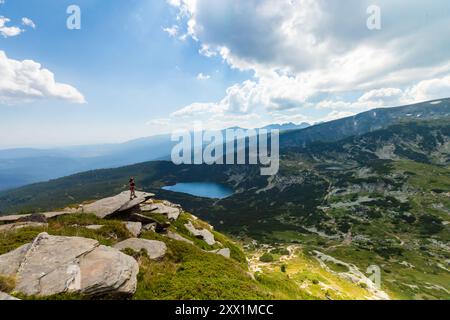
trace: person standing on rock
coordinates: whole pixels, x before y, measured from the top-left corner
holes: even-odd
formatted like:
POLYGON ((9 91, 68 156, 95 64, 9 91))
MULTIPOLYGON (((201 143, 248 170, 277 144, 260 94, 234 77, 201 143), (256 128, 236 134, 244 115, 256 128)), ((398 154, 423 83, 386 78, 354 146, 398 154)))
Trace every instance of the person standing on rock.
POLYGON ((131 177, 129 181, 130 193, 130 200, 132 200, 137 197, 135 193, 135 181, 134 177, 131 177))

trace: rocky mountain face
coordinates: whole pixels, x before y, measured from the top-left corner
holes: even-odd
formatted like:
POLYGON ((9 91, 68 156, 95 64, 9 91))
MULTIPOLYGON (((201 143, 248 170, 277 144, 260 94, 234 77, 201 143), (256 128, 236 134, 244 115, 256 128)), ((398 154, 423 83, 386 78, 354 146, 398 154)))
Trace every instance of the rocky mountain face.
POLYGON ((438 120, 450 117, 450 99, 443 99, 441 100, 425 102, 412 105, 393 108, 384 108, 371 110, 357 115, 313 126, 305 129, 288 132, 281 137, 281 145, 285 147, 295 147, 304 146, 312 142, 320 141, 327 142, 338 141, 353 136, 358 136, 370 132, 385 129, 392 125, 402 121, 427 120, 438 120))

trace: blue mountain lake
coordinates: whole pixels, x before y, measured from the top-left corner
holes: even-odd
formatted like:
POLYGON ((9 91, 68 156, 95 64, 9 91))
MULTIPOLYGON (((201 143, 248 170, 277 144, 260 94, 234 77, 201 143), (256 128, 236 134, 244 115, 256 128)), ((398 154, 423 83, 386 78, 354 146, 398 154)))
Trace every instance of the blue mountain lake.
POLYGON ((195 196, 216 199, 221 199, 226 198, 230 196, 234 193, 232 189, 224 185, 216 183, 200 182, 191 182, 187 183, 178 183, 172 186, 168 186, 161 188, 165 190, 176 192, 189 194, 195 196))

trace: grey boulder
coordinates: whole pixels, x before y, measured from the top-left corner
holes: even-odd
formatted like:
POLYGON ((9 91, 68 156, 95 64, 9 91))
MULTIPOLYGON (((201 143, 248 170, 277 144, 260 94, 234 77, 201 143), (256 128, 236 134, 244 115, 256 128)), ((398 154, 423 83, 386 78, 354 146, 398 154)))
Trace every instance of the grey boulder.
POLYGON ((140 234, 142 230, 142 223, 140 222, 136 222, 126 221, 128 222, 123 222, 123 223, 128 231, 135 237, 138 237, 140 234))
POLYGON ((230 249, 228 248, 222 248, 224 249, 220 249, 211 251, 209 252, 212 253, 224 256, 226 258, 230 258, 231 254, 230 249))
POLYGON ((166 235, 167 237, 171 239, 188 243, 193 245, 194 243, 194 242, 185 238, 177 233, 170 231, 168 231, 166 235))
POLYGON ((190 222, 184 225, 189 232, 195 236, 203 240, 209 245, 214 245, 216 242, 214 236, 209 230, 205 229, 197 229, 193 226, 191 221, 188 221, 190 222))
POLYGON ((167 201, 162 201, 164 202, 160 202, 149 204, 147 204, 141 205, 141 211, 149 211, 155 213, 164 215, 170 220, 177 220, 180 215, 182 210, 181 209, 178 205, 171 204, 171 203, 167 201))
POLYGON ((0 232, 6 232, 10 231, 15 230, 26 228, 44 228, 48 227, 48 224, 46 223, 34 222, 19 222, 15 223, 3 225, 0 225, 0 232))
POLYGON ((105 218, 115 213, 123 212, 133 208, 146 201, 150 198, 154 196, 154 194, 142 192, 136 192, 137 198, 130 200, 130 191, 125 191, 115 196, 99 200, 95 202, 83 206, 83 211, 86 213, 91 213, 95 214, 98 218, 105 218))
POLYGON ((2 292, 0 292, 0 301, 13 300, 20 300, 7 294, 2 292))
POLYGON ((146 251, 150 259, 160 259, 166 254, 167 248, 166 244, 163 242, 154 240, 150 240, 134 238, 131 238, 124 241, 118 243, 113 247, 119 250, 123 250, 128 248, 140 253, 141 249, 146 251))
POLYGON ((77 293, 87 295, 116 294, 130 295, 135 292, 137 283, 137 274, 139 270, 137 262, 132 258, 111 247, 102 246, 95 240, 76 237, 67 237, 51 236, 46 233, 41 233, 31 244, 25 245, 7 254, 0 256, 0 275, 15 276, 17 282, 15 291, 26 295, 47 296, 63 293, 77 293))

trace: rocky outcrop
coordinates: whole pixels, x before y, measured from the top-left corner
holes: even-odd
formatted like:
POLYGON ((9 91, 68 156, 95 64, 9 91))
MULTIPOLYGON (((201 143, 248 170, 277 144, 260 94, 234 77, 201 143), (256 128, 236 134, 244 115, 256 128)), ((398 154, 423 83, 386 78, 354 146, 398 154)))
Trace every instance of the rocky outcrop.
POLYGON ((137 206, 146 201, 150 198, 154 196, 154 194, 142 192, 136 192, 137 198, 130 200, 130 191, 124 191, 118 195, 111 197, 102 199, 92 203, 83 206, 83 211, 86 213, 91 213, 95 214, 98 218, 105 218, 111 215, 129 210, 137 206))
POLYGON ((166 254, 167 248, 166 244, 160 241, 141 239, 135 238, 131 238, 116 244, 114 247, 119 250, 123 250, 128 248, 138 252, 142 251, 140 250, 145 250, 150 259, 158 259, 162 258, 166 254))
POLYGON ((0 225, 0 232, 6 232, 19 229, 28 228, 44 228, 48 227, 48 224, 46 223, 32 222, 18 222, 16 223, 8 224, 4 225, 0 225))
POLYGON ((208 252, 224 256, 226 258, 230 258, 231 254, 230 249, 228 248, 222 248, 224 249, 220 249, 211 251, 208 252))
POLYGON ((19 268, 31 246, 31 244, 27 244, 20 247, 15 250, 0 256, 0 275, 4 276, 11 277, 16 275, 19 268))
POLYGON ((205 229, 196 229, 193 225, 191 221, 188 221, 190 222, 184 225, 189 232, 195 236, 203 240, 209 245, 214 245, 216 242, 214 238, 214 236, 209 230, 205 229))
POLYGON ((105 294, 120 295, 130 295, 135 292, 137 283, 138 264, 134 259, 113 248, 100 245, 96 240, 76 237, 67 237, 51 236, 46 233, 41 233, 34 241, 0 257, 0 274, 17 278, 15 291, 26 295, 47 296, 63 293, 77 293, 85 295, 101 295, 105 294))
POLYGON ((161 201, 163 202, 151 203, 146 203, 142 205, 141 206, 141 211, 149 211, 155 213, 164 215, 170 220, 177 220, 182 211, 181 207, 177 205, 171 203, 167 201, 161 201))
POLYGON ((194 243, 194 242, 183 237, 177 233, 170 231, 168 231, 166 235, 167 237, 171 239, 188 243, 193 245, 194 243))
POLYGON ((38 215, 42 220, 42 218, 49 219, 54 218, 60 216, 77 213, 78 211, 75 209, 69 208, 62 211, 49 212, 37 214, 10 215, 1 217, 0 218, 0 222, 6 223, 11 222, 11 223, 16 222, 38 222, 40 221, 36 221, 38 215))
POLYGON ((39 213, 35 213, 37 214, 32 214, 29 216, 21 218, 18 222, 26 222, 43 223, 47 223, 47 217, 45 214, 39 213))
POLYGON ((20 300, 7 294, 2 292, 0 292, 0 301, 13 300, 20 300))
POLYGON ((141 222, 137 222, 125 221, 127 222, 123 222, 123 223, 128 231, 135 237, 138 237, 140 234, 142 230, 142 224, 141 222))
POLYGON ((170 226, 170 222, 159 222, 154 219, 154 218, 146 216, 146 215, 138 213, 132 213, 130 217, 132 220, 140 222, 145 225, 144 229, 145 231, 149 231, 154 225, 154 231, 161 233, 165 232, 170 226))

